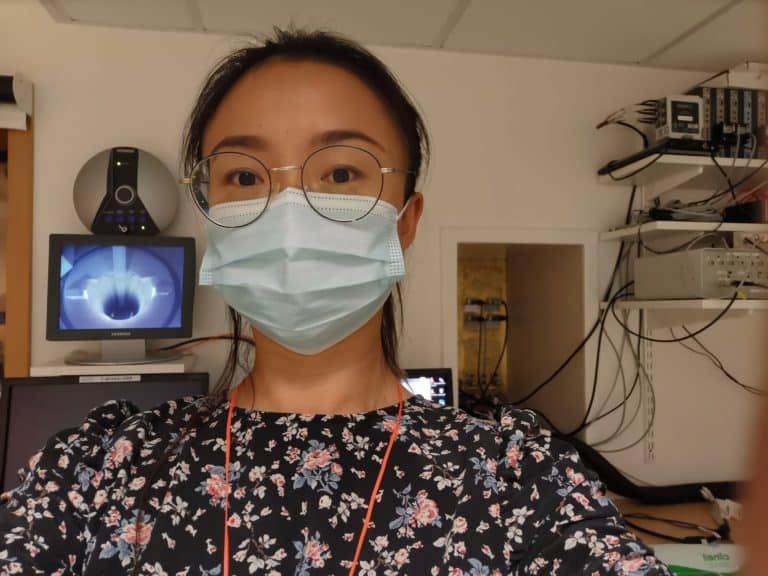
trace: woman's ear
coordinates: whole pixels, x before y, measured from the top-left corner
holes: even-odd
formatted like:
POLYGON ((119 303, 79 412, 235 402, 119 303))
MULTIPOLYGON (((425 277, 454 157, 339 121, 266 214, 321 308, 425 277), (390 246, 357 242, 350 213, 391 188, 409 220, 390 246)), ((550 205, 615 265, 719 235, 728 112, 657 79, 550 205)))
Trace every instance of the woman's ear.
POLYGON ((408 249, 412 243, 415 237, 417 228, 423 211, 423 195, 419 192, 415 192, 408 201, 408 205, 402 215, 398 223, 398 233, 401 246, 404 251, 408 249))

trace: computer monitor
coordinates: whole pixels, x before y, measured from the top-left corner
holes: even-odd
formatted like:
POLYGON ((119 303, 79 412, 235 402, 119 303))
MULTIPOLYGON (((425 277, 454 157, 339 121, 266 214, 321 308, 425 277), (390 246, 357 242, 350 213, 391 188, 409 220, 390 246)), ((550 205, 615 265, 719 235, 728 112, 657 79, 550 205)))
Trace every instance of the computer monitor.
POLYGON ((428 368, 426 369, 406 369, 406 373, 407 377, 404 382, 405 386, 415 394, 421 395, 425 398, 447 406, 453 406, 452 372, 450 368, 428 368))
POLYGON ((148 410, 164 402, 189 395, 207 394, 208 390, 208 373, 179 373, 175 374, 156 374, 93 376, 67 376, 63 377, 6 379, 0 382, 0 492, 10 489, 19 484, 18 469, 24 466, 35 451, 43 447, 48 439, 61 430, 79 426, 85 419, 91 409, 109 400, 126 399, 133 403, 141 410, 148 410))
POLYGON ((168 359, 145 355, 145 340, 153 338, 185 338, 191 336, 193 300, 195 283, 195 244, 193 238, 148 236, 76 235, 52 234, 49 241, 48 303, 46 339, 60 341, 97 340, 102 342, 101 355, 87 355, 79 352, 68 358, 68 362, 78 364, 102 364, 141 363, 168 359))

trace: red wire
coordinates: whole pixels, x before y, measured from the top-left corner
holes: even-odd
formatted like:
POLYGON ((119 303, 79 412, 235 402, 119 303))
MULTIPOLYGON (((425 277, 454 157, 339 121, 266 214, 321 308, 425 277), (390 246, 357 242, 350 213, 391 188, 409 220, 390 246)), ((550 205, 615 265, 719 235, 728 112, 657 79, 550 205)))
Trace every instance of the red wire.
POLYGON ((350 570, 349 576, 354 575, 365 539, 375 503, 377 494, 385 472, 391 451, 399 430, 403 407, 403 395, 401 386, 398 382, 397 387, 399 404, 397 418, 387 446, 375 485, 371 494, 367 511, 350 570))
POLYGON ((230 489, 229 473, 230 463, 231 429, 231 422, 234 408, 237 399, 238 387, 233 390, 230 400, 230 405, 228 411, 226 431, 225 458, 225 469, 226 491, 224 506, 224 523, 223 568, 223 576, 229 576, 229 548, 228 525, 228 501, 230 489))

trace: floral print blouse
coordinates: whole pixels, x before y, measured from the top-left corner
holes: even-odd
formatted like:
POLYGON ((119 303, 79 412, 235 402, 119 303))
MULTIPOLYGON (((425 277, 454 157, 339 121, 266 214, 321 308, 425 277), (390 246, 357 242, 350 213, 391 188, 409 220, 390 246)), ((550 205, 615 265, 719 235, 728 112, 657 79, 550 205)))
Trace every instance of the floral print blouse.
MULTIPOLYGON (((188 396, 142 413, 126 401, 112 401, 92 410, 81 427, 60 432, 32 457, 19 486, 2 496, 0 508, 0 575, 28 574, 97 576, 135 574, 172 576, 221 575, 225 496, 229 494, 230 575, 260 574, 305 576, 348 573, 370 496, 397 412, 397 406, 354 415, 299 415, 234 408, 229 486, 224 476, 227 400, 211 407, 200 425, 186 426, 210 400, 188 396)), ((356 574, 473 576, 510 574, 658 576, 671 574, 626 527, 595 475, 584 468, 574 450, 541 429, 533 412, 507 409, 496 424, 413 396, 404 401, 402 422, 376 502, 356 574)))

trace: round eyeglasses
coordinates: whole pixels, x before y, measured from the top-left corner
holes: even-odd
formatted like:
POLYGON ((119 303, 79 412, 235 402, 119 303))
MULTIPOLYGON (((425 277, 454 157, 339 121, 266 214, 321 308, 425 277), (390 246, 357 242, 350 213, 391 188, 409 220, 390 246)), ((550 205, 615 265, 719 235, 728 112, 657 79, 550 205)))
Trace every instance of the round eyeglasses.
POLYGON ((348 145, 331 145, 319 149, 310 154, 303 164, 269 168, 257 158, 244 153, 231 151, 217 152, 200 160, 185 179, 195 203, 207 219, 220 226, 232 228, 245 226, 258 219, 267 209, 273 188, 272 173, 300 170, 302 190, 309 206, 322 217, 339 222, 350 222, 362 219, 372 211, 381 197, 384 175, 394 173, 415 174, 411 170, 383 167, 372 153, 362 148, 348 145))

